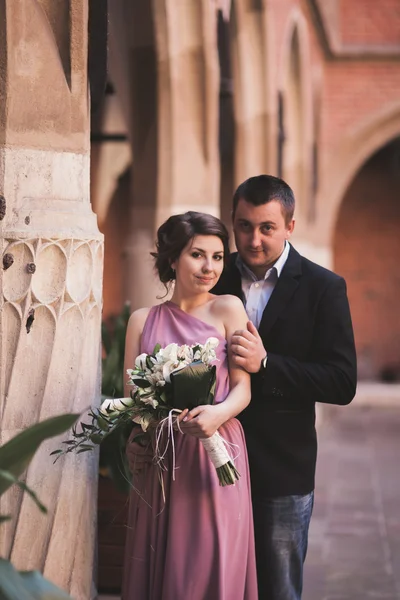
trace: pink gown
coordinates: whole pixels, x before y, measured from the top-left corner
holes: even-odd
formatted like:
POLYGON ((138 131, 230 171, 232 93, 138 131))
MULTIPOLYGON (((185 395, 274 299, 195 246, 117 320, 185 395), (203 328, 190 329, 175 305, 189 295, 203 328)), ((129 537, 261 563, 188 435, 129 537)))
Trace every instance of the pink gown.
MULTIPOLYGON (((122 600, 258 600, 257 590, 254 539, 248 464, 244 435, 239 420, 231 419, 219 429, 225 440, 237 445, 239 454, 234 463, 242 477, 234 486, 221 487, 214 467, 199 440, 192 436, 174 432, 176 464, 175 481, 172 480, 172 452, 168 452, 167 460, 168 470, 164 475, 165 503, 156 465, 147 462, 139 475, 134 475, 129 509, 122 600)), ((208 337, 217 337, 220 341, 217 350, 217 381, 215 402, 223 402, 229 392, 229 386, 226 340, 214 327, 186 313, 173 303, 166 302, 151 309, 145 324, 141 340, 140 352, 152 352, 155 345, 204 343, 208 337)))

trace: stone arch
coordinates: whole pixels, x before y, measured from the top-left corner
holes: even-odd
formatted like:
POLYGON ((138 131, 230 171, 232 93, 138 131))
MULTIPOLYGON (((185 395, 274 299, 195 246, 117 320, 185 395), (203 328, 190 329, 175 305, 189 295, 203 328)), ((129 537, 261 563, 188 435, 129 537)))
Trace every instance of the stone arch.
POLYGON ((398 232, 400 225, 400 130, 399 135, 380 148, 368 158, 356 172, 346 190, 338 213, 333 241, 334 269, 346 279, 353 320, 358 358, 358 375, 360 379, 381 379, 387 381, 400 380, 400 325, 398 317, 398 298, 400 294, 400 280, 396 276, 400 246, 398 232))
POLYGON ((324 211, 320 210, 316 224, 317 228, 324 233, 326 243, 331 244, 337 220, 338 213, 346 190, 358 171, 366 161, 380 149, 400 134, 400 102, 396 102, 389 108, 385 108, 360 125, 349 131, 348 135, 339 141, 329 154, 322 166, 322 180, 323 184, 318 194, 319 204, 324 206, 324 211))
POLYGON ((300 10, 296 8, 292 12, 288 20, 284 37, 281 65, 282 65, 279 85, 282 96, 283 128, 284 139, 282 169, 282 176, 293 188, 298 203, 297 213, 306 216, 307 210, 306 199, 309 195, 310 183, 309 177, 312 153, 312 104, 312 83, 310 79, 310 55, 309 34, 306 19, 300 10))

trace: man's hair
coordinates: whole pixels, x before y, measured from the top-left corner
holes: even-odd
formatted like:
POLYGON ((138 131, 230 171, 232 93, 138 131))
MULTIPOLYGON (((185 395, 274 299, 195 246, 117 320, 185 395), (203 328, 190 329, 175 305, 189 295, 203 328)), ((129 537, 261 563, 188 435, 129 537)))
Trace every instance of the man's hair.
POLYGON ((283 180, 277 177, 265 174, 249 178, 239 185, 233 197, 233 217, 234 217, 239 200, 242 199, 255 206, 259 206, 274 201, 278 201, 281 205, 282 212, 287 225, 293 218, 295 206, 295 200, 293 192, 289 185, 283 180))

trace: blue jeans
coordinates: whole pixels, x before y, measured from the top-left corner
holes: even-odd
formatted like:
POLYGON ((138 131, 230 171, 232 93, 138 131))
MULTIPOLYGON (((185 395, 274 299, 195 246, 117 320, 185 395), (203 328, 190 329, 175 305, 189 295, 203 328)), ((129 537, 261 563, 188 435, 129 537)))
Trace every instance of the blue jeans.
POLYGON ((303 496, 292 496, 265 498, 253 498, 253 507, 259 595, 259 600, 301 600, 303 581, 303 564, 306 556, 308 540, 308 532, 314 501, 314 492, 303 496))

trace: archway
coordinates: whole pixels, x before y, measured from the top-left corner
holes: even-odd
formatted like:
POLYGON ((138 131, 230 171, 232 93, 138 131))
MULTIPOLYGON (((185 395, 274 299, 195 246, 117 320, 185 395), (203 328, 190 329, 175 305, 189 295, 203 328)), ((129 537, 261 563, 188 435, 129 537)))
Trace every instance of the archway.
POLYGON ((400 279, 397 275, 400 240, 398 233, 400 222, 400 137, 397 137, 375 152, 361 167, 346 190, 339 211, 333 241, 335 271, 344 276, 347 281, 357 348, 360 379, 400 379, 400 321, 398 315, 398 298, 400 294, 400 279))

